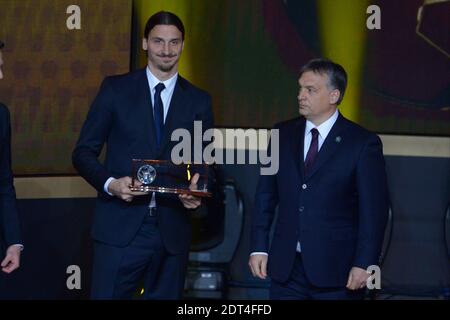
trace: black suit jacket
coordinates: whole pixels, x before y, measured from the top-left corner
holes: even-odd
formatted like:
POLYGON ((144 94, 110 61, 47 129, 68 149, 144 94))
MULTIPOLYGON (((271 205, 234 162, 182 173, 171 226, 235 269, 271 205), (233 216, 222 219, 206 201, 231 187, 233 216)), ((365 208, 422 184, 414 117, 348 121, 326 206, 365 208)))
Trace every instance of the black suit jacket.
MULTIPOLYGON (((145 68, 128 74, 105 78, 97 96, 93 102, 73 153, 73 164, 80 174, 93 186, 97 189, 98 193, 92 232, 94 239, 111 245, 126 246, 134 237, 147 213, 151 195, 136 197, 130 204, 108 194, 103 191, 104 184, 109 177, 119 178, 125 176, 131 176, 131 159, 154 159, 169 160, 172 148, 177 143, 170 140, 171 134, 176 128, 185 128, 193 134, 194 120, 202 121, 203 131, 213 127, 213 120, 210 95, 195 87, 186 80, 179 76, 174 90, 166 120, 160 150, 157 150, 150 92, 145 68), (98 159, 105 143, 107 148, 103 164, 98 159)), ((189 250, 191 234, 190 217, 177 197, 157 194, 158 222, 163 241, 168 251, 172 253, 183 253, 189 250)))
POLYGON ((276 175, 260 177, 257 189, 252 227, 252 252, 259 251, 269 252, 268 271, 270 276, 276 280, 283 282, 287 280, 293 267, 296 251, 297 241, 300 240, 303 260, 307 277, 315 285, 321 287, 345 287, 351 266, 365 268, 378 263, 388 212, 389 203, 384 161, 381 141, 378 136, 339 115, 321 148, 309 174, 305 176, 303 155, 304 133, 306 120, 302 117, 278 124, 280 144, 279 157, 279 170, 276 175), (278 204, 278 217, 271 246, 269 251, 269 232, 274 216, 274 210, 278 204))
POLYGON ((10 115, 7 107, 0 103, 0 233, 1 248, 0 257, 3 257, 6 248, 13 244, 18 244, 22 243, 20 234, 20 230, 16 205, 16 196, 13 184, 13 175, 11 167, 11 138, 10 115))

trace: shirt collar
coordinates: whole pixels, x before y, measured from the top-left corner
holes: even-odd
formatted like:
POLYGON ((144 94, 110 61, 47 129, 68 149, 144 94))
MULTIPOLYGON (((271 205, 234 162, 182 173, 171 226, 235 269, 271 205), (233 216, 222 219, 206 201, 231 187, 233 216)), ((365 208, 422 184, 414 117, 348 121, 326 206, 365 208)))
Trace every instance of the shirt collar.
POLYGON ((305 132, 305 136, 310 133, 311 129, 316 128, 319 132, 320 138, 325 139, 331 130, 337 119, 339 115, 339 111, 336 109, 335 113, 328 119, 324 122, 318 126, 315 126, 312 122, 308 120, 306 121, 305 132))
POLYGON ((160 81, 155 75, 154 76, 147 65, 146 72, 148 81, 151 91, 152 92, 153 92, 155 87, 160 83, 164 84, 167 91, 165 92, 171 92, 175 86, 178 77, 178 73, 176 73, 170 78, 164 81, 160 81))

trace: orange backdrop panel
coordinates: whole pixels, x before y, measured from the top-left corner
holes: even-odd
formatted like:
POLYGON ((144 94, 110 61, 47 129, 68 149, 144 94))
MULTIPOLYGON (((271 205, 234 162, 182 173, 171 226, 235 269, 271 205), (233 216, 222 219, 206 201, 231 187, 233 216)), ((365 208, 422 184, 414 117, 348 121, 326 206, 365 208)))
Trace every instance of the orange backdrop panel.
POLYGON ((71 14, 66 13, 67 9, 75 1, 55 0, 0 0, 0 37, 6 44, 3 53, 5 79, 0 82, 0 100, 9 107, 12 118, 12 136, 13 167, 15 175, 56 174, 69 174, 74 172, 71 162, 71 154, 86 114, 103 78, 107 75, 122 73, 129 71, 130 59, 132 0, 77 0, 76 4, 80 8, 81 30, 68 30, 66 23, 71 14))

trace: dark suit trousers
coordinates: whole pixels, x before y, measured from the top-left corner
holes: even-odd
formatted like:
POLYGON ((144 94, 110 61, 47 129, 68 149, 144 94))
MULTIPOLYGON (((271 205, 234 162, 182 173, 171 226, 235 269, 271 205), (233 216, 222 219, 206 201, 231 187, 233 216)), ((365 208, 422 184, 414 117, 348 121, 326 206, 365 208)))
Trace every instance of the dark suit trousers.
POLYGON ((273 300, 347 300, 361 300, 364 296, 364 290, 351 291, 344 287, 320 288, 311 284, 306 275, 305 272, 301 254, 297 252, 293 269, 287 282, 283 283, 278 282, 272 279, 270 291, 270 299, 273 300))
POLYGON ((123 248, 111 246, 99 242, 95 242, 94 253, 94 262, 91 295, 91 299, 128 299, 137 298, 161 300, 173 300, 181 298, 184 285, 185 270, 187 262, 187 255, 169 255, 164 248, 157 223, 157 217, 146 215, 142 225, 137 234, 129 246, 123 248), (139 291, 143 287, 145 292, 141 295, 139 291))

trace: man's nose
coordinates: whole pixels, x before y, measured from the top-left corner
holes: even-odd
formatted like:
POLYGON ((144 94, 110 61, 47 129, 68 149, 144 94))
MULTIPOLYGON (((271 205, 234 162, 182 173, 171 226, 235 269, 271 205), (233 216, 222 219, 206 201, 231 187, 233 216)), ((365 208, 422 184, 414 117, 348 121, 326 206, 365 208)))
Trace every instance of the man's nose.
POLYGON ((164 54, 169 54, 169 45, 167 42, 165 45, 164 43, 163 50, 164 54))
POLYGON ((299 91, 298 98, 299 101, 301 101, 305 99, 305 96, 304 91, 299 91))

